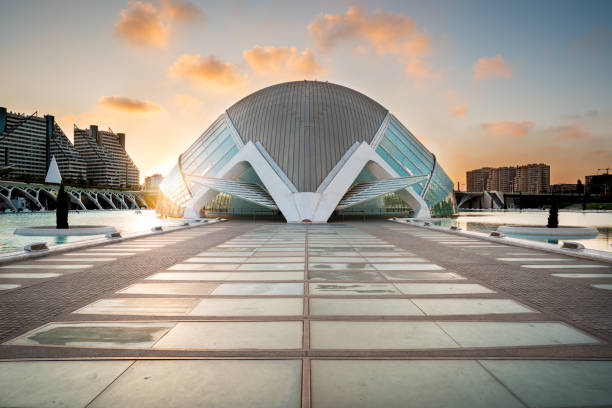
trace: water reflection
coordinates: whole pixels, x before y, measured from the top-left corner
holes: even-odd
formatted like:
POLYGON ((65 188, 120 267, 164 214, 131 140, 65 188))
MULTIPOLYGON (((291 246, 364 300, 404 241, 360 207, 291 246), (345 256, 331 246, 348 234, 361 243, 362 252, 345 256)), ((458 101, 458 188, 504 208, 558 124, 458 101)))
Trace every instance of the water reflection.
MULTIPOLYGON (((101 211, 70 211, 69 216, 69 224, 74 225, 109 225, 124 233, 132 233, 150 230, 153 226, 176 226, 181 225, 183 221, 175 219, 163 219, 158 217, 154 210, 115 210, 101 211)), ((49 245, 55 245, 99 238, 102 235, 62 237, 39 237, 19 236, 12 234, 17 227, 55 225, 55 212, 33 213, 0 214, 0 252, 20 250, 26 245, 35 242, 45 242, 49 245)))
MULTIPOLYGON (((508 211, 478 212, 460 212, 458 217, 440 219, 433 222, 437 225, 446 226, 456 225, 466 230, 488 233, 496 230, 501 225, 536 225, 543 226, 547 224, 548 211, 508 211)), ((575 237, 563 237, 552 240, 547 236, 538 237, 530 236, 515 236, 518 238, 534 240, 556 244, 563 240, 569 240, 582 243, 587 248, 606 251, 612 251, 612 212, 585 213, 581 212, 569 212, 559 211, 559 224, 567 226, 589 226, 597 228, 599 233, 595 238, 575 237)))

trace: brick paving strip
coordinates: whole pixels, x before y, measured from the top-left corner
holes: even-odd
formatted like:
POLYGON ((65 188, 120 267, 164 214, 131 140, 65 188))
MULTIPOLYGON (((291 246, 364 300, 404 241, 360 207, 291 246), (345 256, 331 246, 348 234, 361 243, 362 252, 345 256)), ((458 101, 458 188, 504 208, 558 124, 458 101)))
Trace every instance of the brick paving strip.
MULTIPOLYGON (((113 261, 102 263, 81 271, 66 274, 59 277, 0 294, 0 343, 51 321, 58 320, 59 316, 66 315, 104 296, 113 296, 114 292, 168 267, 188 257, 193 256, 206 248, 214 246, 254 228, 256 224, 236 223, 230 228, 224 228, 229 223, 202 226, 181 231, 171 232, 159 236, 169 240, 174 234, 180 234, 184 231, 201 231, 205 234, 206 228, 223 228, 214 233, 192 238, 144 253, 137 253, 133 256, 121 257, 113 261)), ((0 349, 0 358, 14 358, 20 355, 14 347, 5 348, 3 345, 0 349)), ((105 248, 113 248, 131 241, 124 241, 95 247, 96 249, 105 248)), ((23 261, 29 264, 33 261, 23 261)))
MULTIPOLYGON (((514 265, 497 261, 494 252, 499 249, 503 252, 521 252, 525 249, 509 246, 492 249, 491 256, 478 255, 477 251, 449 247, 427 239, 409 235, 402 235, 393 230, 386 228, 388 221, 353 224, 363 231, 383 239, 398 246, 412 251, 452 271, 479 282, 495 290, 503 292, 521 302, 555 318, 581 329, 607 341, 612 343, 612 292, 593 288, 589 285, 595 280, 581 282, 571 279, 561 279, 551 276, 551 271, 544 270, 536 272, 522 268, 518 264, 514 265)), ((428 229, 412 226, 405 226, 406 230, 418 233, 428 229)), ((554 257, 559 255, 536 250, 528 250, 536 253, 545 254, 554 257)), ((449 239, 458 238, 454 233, 435 232, 448 235, 449 239)), ((584 263, 584 259, 576 258, 577 262, 584 263)), ((602 261, 595 261, 594 264, 606 264, 602 261)), ((481 248, 482 252, 490 250, 481 248)))

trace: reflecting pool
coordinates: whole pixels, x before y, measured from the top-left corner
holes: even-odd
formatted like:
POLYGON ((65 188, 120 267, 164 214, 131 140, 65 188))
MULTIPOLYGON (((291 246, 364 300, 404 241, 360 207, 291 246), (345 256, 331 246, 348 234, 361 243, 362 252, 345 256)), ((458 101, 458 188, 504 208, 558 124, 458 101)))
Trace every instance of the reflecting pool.
MULTIPOLYGON (((90 211, 70 211, 69 216, 69 224, 74 225, 88 224, 93 225, 106 225, 115 227, 119 232, 128 233, 146 232, 155 226, 177 226, 182 224, 185 220, 159 218, 154 210, 94 210, 90 211)), ((20 236, 12 234, 17 227, 55 225, 55 212, 27 213, 0 214, 0 252, 9 252, 23 249, 25 245, 35 242, 45 242, 49 245, 56 245, 66 243, 100 238, 102 235, 61 237, 29 236, 20 236)))
MULTIPOLYGON (((432 222, 437 225, 444 226, 456 225, 465 230, 489 233, 496 230, 501 225, 539 225, 543 226, 547 225, 548 211, 526 210, 524 211, 480 211, 460 212, 458 217, 437 219, 432 222)), ((600 232, 597 237, 588 239, 582 238, 565 238, 560 240, 569 240, 582 243, 587 248, 605 251, 612 251, 612 212, 594 212, 564 211, 560 210, 559 215, 559 225, 570 226, 584 226, 595 227, 600 232)), ((529 239, 556 244, 560 241, 543 238, 538 238, 523 236, 515 236, 516 238, 529 239)))

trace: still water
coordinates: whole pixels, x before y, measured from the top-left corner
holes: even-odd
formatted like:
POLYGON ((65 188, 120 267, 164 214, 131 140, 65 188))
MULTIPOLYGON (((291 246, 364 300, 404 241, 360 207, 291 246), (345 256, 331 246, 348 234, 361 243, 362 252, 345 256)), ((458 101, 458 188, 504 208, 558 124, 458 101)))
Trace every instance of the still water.
MULTIPOLYGON (((460 212, 457 217, 435 220, 433 224, 444 226, 456 225, 465 230, 475 231, 488 233, 503 225, 538 225, 543 226, 547 225, 548 211, 525 211, 500 211, 490 212, 486 211, 470 212, 460 212)), ((564 239, 582 243, 587 248, 605 251, 612 251, 612 212, 599 212, 559 211, 559 226, 586 226, 598 228, 599 235, 593 239, 575 238, 564 239)), ((542 242, 559 243, 555 240, 537 239, 542 242)), ((518 238, 527 239, 523 236, 518 238)))
MULTIPOLYGON (((177 226, 182 224, 184 220, 159 218, 154 210, 143 210, 139 213, 134 210, 120 210, 101 211, 69 212, 69 223, 75 225, 89 224, 94 225, 109 225, 124 233, 146 232, 155 226, 177 226)), ((0 252, 21 250, 25 245, 35 242, 45 242, 49 245, 57 245, 63 243, 90 240, 101 236, 49 237, 14 236, 13 232, 17 227, 30 226, 55 225, 55 212, 40 213, 0 214, 0 252)), ((460 212, 457 217, 434 220, 435 225, 447 226, 456 225, 466 230, 483 232, 487 233, 496 230, 499 225, 546 225, 548 212, 544 211, 499 211, 493 212, 479 211, 477 212, 460 212)), ((599 235, 592 239, 570 239, 582 243, 588 248, 606 251, 612 251, 612 212, 569 212, 559 211, 559 225, 578 226, 592 226, 598 229, 599 235)))
MULTIPOLYGON (((78 212, 73 211, 69 212, 69 225, 106 225, 115 227, 119 232, 128 233, 146 232, 155 226, 177 226, 182 224, 185 220, 159 218, 154 210, 143 210, 139 213, 135 210, 105 210, 78 212)), ((20 236, 12 234, 17 227, 36 226, 55 226, 55 212, 36 213, 31 213, 0 214, 0 252, 6 252, 20 250, 26 245, 35 242, 45 242, 49 245, 56 245, 66 243, 100 238, 102 235, 63 237, 43 237, 20 236)))

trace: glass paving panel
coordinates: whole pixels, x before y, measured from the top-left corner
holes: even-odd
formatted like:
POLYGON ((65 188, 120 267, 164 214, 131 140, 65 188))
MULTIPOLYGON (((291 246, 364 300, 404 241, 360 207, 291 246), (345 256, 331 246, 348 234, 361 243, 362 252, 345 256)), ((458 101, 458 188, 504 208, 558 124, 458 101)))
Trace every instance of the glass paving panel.
POLYGON ((148 407, 186 407, 193 406, 196 400, 201 407, 233 407, 246 406, 254 408, 299 408, 301 404, 301 381, 302 365, 300 360, 184 360, 182 361, 138 361, 96 399, 91 404, 92 408, 125 406, 129 407, 144 406, 148 407))
POLYGON ((404 408, 410 400, 410 406, 425 408, 449 407, 458 408, 488 408, 493 407, 516 408, 525 406, 517 399, 475 361, 454 361, 450 360, 434 361, 404 360, 397 361, 383 360, 313 360, 311 364, 312 407, 323 408, 366 408, 375 407, 404 408))
POLYGON ((118 347, 149 348, 173 327, 173 322, 150 323, 108 322, 96 323, 51 323, 46 325, 9 342, 7 344, 22 345, 71 346, 104 347, 118 347))

